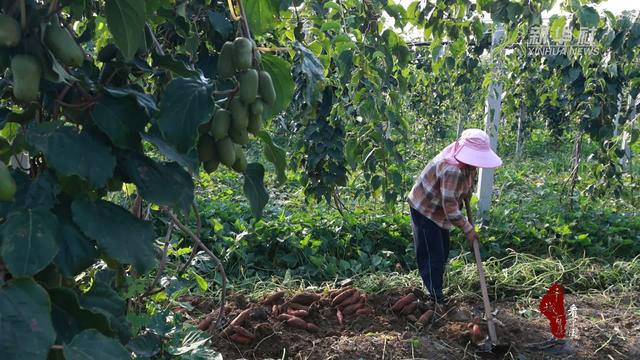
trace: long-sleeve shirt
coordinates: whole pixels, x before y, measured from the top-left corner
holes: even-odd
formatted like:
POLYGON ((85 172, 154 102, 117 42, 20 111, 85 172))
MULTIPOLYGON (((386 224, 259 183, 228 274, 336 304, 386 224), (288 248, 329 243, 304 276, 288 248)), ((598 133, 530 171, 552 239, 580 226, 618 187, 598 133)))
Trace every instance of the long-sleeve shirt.
POLYGON ((476 173, 476 169, 462 168, 443 161, 436 161, 432 160, 426 166, 416 181, 407 199, 411 207, 418 211, 442 228, 451 229, 454 225, 462 230, 465 234, 471 231, 473 227, 461 211, 462 199, 469 197, 472 193, 476 173))

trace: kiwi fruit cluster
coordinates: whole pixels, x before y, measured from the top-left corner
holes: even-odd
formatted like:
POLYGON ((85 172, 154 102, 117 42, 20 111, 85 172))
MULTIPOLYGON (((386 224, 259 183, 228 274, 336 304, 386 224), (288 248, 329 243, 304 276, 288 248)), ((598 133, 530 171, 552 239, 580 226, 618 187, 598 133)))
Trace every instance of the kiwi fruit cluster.
POLYGON ((212 119, 207 123, 199 127, 200 135, 198 143, 198 153, 204 169, 208 173, 215 171, 221 163, 238 172, 244 172, 247 167, 247 161, 242 146, 249 142, 249 133, 255 135, 263 128, 263 112, 265 107, 274 105, 276 98, 275 88, 269 73, 259 69, 259 59, 254 56, 255 50, 255 45, 250 39, 243 37, 238 37, 233 42, 229 41, 222 46, 218 58, 217 68, 219 77, 223 79, 235 78, 238 88, 229 98, 224 101, 222 106, 216 104, 212 119))
MULTIPOLYGON (((5 14, 0 14, 0 71, 4 71, 5 67, 10 66, 13 77, 13 95, 18 100, 28 102, 38 100, 40 80, 43 74, 46 78, 51 69, 43 69, 43 65, 47 64, 46 57, 43 51, 41 43, 33 44, 34 40, 33 35, 23 39, 22 29, 16 19, 5 14), (20 48, 30 48, 29 52, 14 51, 23 40, 26 45, 20 48)), ((65 65, 75 67, 82 65, 84 58, 84 53, 69 31, 58 22, 57 17, 53 17, 52 22, 46 25, 43 40, 44 46, 46 46, 59 62, 65 65)))

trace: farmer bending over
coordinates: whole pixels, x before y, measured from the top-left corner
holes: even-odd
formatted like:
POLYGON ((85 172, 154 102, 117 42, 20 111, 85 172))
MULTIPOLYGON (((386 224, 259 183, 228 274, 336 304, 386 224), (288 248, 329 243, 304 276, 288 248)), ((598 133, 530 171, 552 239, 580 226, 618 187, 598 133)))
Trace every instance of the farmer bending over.
POLYGON ((418 267, 420 274, 432 300, 439 306, 445 302, 443 292, 443 275, 450 248, 449 230, 454 226, 460 228, 471 245, 478 237, 473 227, 462 213, 461 208, 463 201, 471 196, 477 168, 496 168, 502 164, 502 160, 491 150, 489 136, 481 129, 467 129, 461 135, 460 139, 449 145, 428 163, 417 179, 408 197, 411 212, 413 235, 418 267))

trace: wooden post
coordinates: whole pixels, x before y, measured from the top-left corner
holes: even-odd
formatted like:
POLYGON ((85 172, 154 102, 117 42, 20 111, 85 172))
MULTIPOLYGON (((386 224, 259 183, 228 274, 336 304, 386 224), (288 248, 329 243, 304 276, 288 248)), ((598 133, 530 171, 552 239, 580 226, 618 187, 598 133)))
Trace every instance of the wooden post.
POLYGON ((525 126, 527 113, 526 108, 524 101, 521 101, 520 106, 518 120, 517 138, 515 154, 517 158, 521 157, 523 151, 524 143, 524 128, 525 126))
MULTIPOLYGON (((486 113, 485 130, 489 135, 491 142, 491 148, 496 152, 498 143, 498 129, 501 116, 501 102, 503 90, 503 86, 502 82, 498 80, 502 69, 502 65, 499 54, 492 54, 494 64, 493 73, 493 79, 489 86, 486 104, 486 113)), ((485 221, 491 203, 491 199, 494 181, 494 169, 480 169, 478 177, 477 194, 479 199, 478 206, 478 218, 485 221)), ((503 39, 505 36, 504 26, 498 22, 492 36, 492 52, 503 39)))

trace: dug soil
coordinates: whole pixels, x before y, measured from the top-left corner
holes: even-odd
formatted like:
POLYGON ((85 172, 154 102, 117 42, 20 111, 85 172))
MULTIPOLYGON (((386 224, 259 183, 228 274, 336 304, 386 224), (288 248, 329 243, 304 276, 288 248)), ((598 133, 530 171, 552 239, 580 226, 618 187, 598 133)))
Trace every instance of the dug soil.
MULTIPOLYGON (((496 301, 493 305, 496 311, 498 343, 504 345, 500 354, 478 352, 478 346, 472 341, 470 323, 482 316, 482 301, 472 299, 448 305, 446 317, 436 317, 425 326, 419 326, 411 316, 398 314, 390 309, 398 299, 411 292, 418 296, 417 306, 412 315, 418 317, 432 306, 419 290, 405 289, 376 295, 368 294, 365 300, 371 314, 345 315, 341 325, 328 292, 316 293, 322 297, 310 305, 305 321, 316 325, 319 329, 314 332, 294 327, 273 313, 273 306, 249 301, 240 295, 233 298, 226 308, 222 329, 245 309, 252 309, 251 314, 242 326, 255 336, 248 345, 231 341, 232 331, 224 335, 218 330, 211 328, 214 334, 209 345, 222 354, 225 359, 400 359, 640 359, 640 317, 638 296, 629 295, 612 297, 579 295, 566 295, 564 304, 567 310, 566 337, 564 342, 551 341, 549 322, 538 310, 535 302, 496 301), (576 308, 575 316, 571 316, 569 309, 572 303, 576 308)), ((195 309, 188 315, 193 323, 202 323, 209 312, 211 318, 216 319, 215 300, 193 297, 184 297, 182 301, 190 301, 195 309)), ((287 296, 276 303, 282 307, 292 296, 287 296)), ((487 323, 479 322, 484 336, 487 323)))

